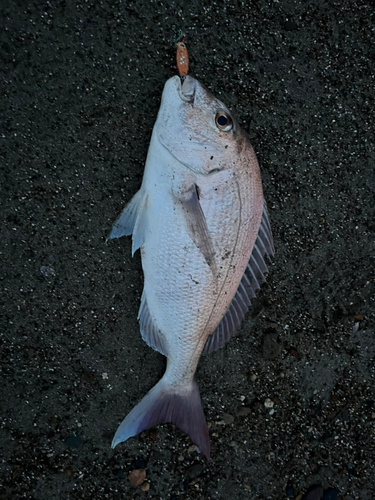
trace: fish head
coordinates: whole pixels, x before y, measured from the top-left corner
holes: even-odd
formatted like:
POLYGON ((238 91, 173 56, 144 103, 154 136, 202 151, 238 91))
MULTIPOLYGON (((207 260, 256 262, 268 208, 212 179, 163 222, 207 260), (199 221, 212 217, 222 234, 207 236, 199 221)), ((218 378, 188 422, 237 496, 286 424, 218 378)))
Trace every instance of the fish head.
POLYGON ((155 125, 154 132, 162 145, 182 164, 197 174, 208 174, 230 168, 234 163, 235 159, 244 155, 249 148, 253 154, 252 148, 241 131, 239 126, 226 106, 216 98, 197 80, 189 75, 183 79, 175 75, 167 81, 163 91, 161 104, 155 125))

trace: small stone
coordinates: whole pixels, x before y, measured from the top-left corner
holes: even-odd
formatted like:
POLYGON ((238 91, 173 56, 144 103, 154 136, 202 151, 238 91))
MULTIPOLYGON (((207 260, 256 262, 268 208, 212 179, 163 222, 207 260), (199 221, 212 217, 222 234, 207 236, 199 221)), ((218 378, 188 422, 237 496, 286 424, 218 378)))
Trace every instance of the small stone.
POLYGON ((357 333, 357 332, 359 328, 360 323, 358 322, 356 322, 353 327, 352 329, 352 333, 354 334, 357 333))
POLYGON ((302 500, 303 496, 303 494, 301 493, 299 494, 298 494, 295 500, 302 500))
POLYGON ((333 488, 328 488, 324 495, 323 500, 337 500, 338 494, 337 490, 333 488))
POLYGON ((299 357, 299 353, 297 349, 293 347, 292 346, 289 350, 289 354, 296 358, 297 360, 299 357))
POLYGON ((342 413, 341 412, 341 417, 343 421, 348 421, 350 418, 350 414, 348 409, 344 409, 342 413))
POLYGON ((43 276, 47 278, 49 277, 53 277, 56 275, 55 271, 52 267, 46 266, 41 266, 40 269, 41 274, 43 274, 43 276))
POLYGON ((371 415, 371 418, 374 419, 375 419, 375 413, 374 411, 371 415))
POLYGON ((117 474, 116 474, 119 479, 123 479, 125 474, 124 473, 123 469, 119 469, 117 472, 117 474))
POLYGON ((295 31, 299 29, 299 26, 295 22, 288 20, 283 23, 284 30, 285 29, 287 31, 295 31))
POLYGON ((223 421, 225 425, 229 425, 233 423, 234 422, 234 418, 233 415, 224 413, 223 416, 223 421))
POLYGON ((71 435, 72 436, 68 436, 65 440, 65 444, 70 447, 73 448, 79 448, 83 442, 83 441, 79 436, 75 436, 71 435))
POLYGON ((269 409, 273 408, 274 404, 274 403, 271 399, 267 398, 266 398, 264 402, 264 404, 265 408, 269 409))
POLYGON ((249 378, 249 381, 253 382, 257 379, 257 375, 253 373, 251 373, 248 378, 249 378))
POLYGON ((107 380, 108 378, 108 373, 104 372, 103 374, 102 372, 102 378, 103 380, 107 380))
POLYGON ((203 471, 203 466, 200 464, 195 464, 187 470, 187 475, 189 479, 194 479, 201 475, 203 471))
POLYGON ((287 488, 286 491, 286 496, 289 497, 293 497, 294 495, 294 488, 291 486, 287 488))
POLYGON ((315 487, 308 492, 305 498, 305 500, 322 500, 323 498, 323 491, 324 493, 323 487, 319 486, 318 486, 316 487, 315 487))
POLYGON ((237 415, 240 416, 245 416, 251 413, 251 409, 248 407, 242 406, 237 409, 237 415))
POLYGON ((130 472, 128 477, 129 481, 132 486, 138 486, 142 484, 146 478, 146 473, 145 469, 136 469, 130 472))
POLYGON ((150 483, 146 482, 144 483, 143 483, 141 487, 142 491, 147 492, 145 491, 149 491, 150 487, 150 483))
POLYGON ((155 442, 157 439, 157 431, 156 429, 152 429, 151 431, 150 429, 149 435, 151 439, 151 440, 155 442))
POLYGON ((190 445, 188 449, 188 453, 190 454, 196 451, 197 451, 198 447, 195 445, 190 445))
POLYGON ((269 334, 265 336, 263 344, 263 356, 267 359, 273 359, 280 355, 280 354, 282 350, 282 346, 277 342, 278 334, 269 334))

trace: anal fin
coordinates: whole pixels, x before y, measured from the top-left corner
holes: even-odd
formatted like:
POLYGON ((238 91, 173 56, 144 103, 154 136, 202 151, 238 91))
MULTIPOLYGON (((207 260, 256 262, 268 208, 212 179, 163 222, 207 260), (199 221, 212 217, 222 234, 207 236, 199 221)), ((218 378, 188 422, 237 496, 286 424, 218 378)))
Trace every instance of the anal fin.
POLYGON ((159 352, 168 358, 168 348, 166 340, 164 336, 161 331, 157 327, 148 307, 145 291, 143 291, 141 301, 138 317, 140 324, 140 329, 143 340, 151 347, 159 352))

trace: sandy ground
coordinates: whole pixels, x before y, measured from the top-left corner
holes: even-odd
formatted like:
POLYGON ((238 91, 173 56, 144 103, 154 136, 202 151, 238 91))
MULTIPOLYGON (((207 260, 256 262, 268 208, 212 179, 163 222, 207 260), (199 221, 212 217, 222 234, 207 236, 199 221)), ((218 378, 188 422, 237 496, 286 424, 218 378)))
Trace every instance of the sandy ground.
POLYGON ((374 98, 374 11, 371 1, 180 1, 13 1, 1 2, 0 124, 1 196, 1 340, 0 499, 147 499, 279 499, 300 497, 314 484, 335 488, 341 500, 375 499, 375 436, 374 231, 375 227, 374 98), (259 159, 275 240, 276 254, 267 280, 237 336, 223 350, 201 360, 198 375, 204 409, 210 426, 212 461, 208 464, 184 434, 170 424, 145 432, 112 450, 109 444, 120 421, 163 374, 164 358, 141 341, 137 319, 143 280, 139 254, 132 259, 129 237, 105 245, 105 238, 119 212, 140 186, 150 136, 165 80, 176 73, 173 42, 179 30, 187 31, 192 73, 232 109, 249 136, 259 159), (145 468, 147 485, 132 487, 127 479, 130 470, 145 468))

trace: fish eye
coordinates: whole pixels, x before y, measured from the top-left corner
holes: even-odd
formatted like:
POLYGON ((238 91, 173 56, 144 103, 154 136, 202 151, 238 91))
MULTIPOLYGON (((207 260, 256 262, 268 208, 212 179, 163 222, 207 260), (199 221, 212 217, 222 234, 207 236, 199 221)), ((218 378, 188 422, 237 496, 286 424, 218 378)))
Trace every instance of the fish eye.
POLYGON ((223 131, 227 132, 231 130, 233 126, 233 123, 231 118, 228 113, 227 113, 223 111, 220 111, 216 113, 215 120, 216 127, 223 131))

